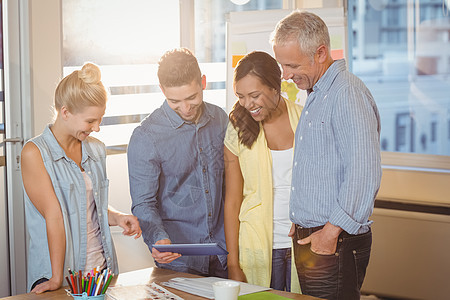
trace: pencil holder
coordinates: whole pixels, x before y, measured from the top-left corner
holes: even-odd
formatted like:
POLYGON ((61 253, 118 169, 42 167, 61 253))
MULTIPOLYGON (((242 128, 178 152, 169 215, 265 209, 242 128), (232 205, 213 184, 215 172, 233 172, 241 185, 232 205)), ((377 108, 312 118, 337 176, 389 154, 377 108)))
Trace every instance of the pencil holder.
POLYGON ((105 296, 105 294, 103 294, 95 296, 88 296, 86 292, 81 293, 83 294, 70 294, 74 299, 83 300, 87 299, 92 300, 104 300, 105 296))

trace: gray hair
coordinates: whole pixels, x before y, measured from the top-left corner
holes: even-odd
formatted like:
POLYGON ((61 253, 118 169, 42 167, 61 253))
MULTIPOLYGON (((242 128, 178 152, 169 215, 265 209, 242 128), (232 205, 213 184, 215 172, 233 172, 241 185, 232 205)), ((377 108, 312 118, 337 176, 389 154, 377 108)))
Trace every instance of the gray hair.
POLYGON ((328 51, 330 51, 330 38, 327 26, 323 20, 318 16, 309 12, 296 10, 278 22, 275 29, 271 35, 271 42, 274 46, 278 45, 282 46, 291 41, 297 40, 301 51, 303 52, 311 58, 313 58, 319 46, 324 45, 327 47, 328 51))

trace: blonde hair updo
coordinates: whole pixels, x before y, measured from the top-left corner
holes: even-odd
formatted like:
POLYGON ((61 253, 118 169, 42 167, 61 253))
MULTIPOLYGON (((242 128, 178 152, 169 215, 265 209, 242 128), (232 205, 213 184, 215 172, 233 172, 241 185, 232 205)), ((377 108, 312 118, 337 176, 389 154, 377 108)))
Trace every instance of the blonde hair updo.
POLYGON ((55 108, 58 112, 64 105, 70 113, 77 113, 82 111, 89 106, 105 106, 106 104, 108 93, 101 81, 101 72, 99 67, 93 63, 85 63, 81 70, 76 70, 62 79, 56 88, 54 102, 55 108))

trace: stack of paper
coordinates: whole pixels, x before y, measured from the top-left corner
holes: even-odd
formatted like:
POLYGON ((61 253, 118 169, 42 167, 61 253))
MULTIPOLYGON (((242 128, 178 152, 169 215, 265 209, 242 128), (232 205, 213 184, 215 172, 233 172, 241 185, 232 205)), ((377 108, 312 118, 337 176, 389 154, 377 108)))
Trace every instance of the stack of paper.
POLYGON ((120 286, 111 287, 107 290, 106 294, 108 300, 138 299, 147 299, 170 300, 182 300, 184 299, 174 294, 155 283, 144 285, 120 286))
MULTIPOLYGON (((214 294, 212 285, 214 282, 228 280, 223 278, 213 277, 191 278, 177 277, 165 282, 161 283, 162 285, 180 290, 196 295, 207 298, 212 299, 214 298, 214 294)), ((246 283, 239 282, 240 284, 240 291, 239 295, 244 295, 271 289, 246 283)))

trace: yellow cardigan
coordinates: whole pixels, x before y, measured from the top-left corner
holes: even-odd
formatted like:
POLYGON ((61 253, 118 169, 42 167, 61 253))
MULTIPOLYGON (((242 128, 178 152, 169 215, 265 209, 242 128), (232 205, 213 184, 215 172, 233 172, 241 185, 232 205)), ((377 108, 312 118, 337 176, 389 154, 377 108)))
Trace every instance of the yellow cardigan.
MULTIPOLYGON (((251 149, 239 143, 238 133, 230 122, 224 140, 225 145, 234 155, 238 156, 243 179, 243 199, 239 216, 240 223, 239 238, 239 260, 240 266, 245 274, 249 283, 266 287, 270 287, 271 277, 273 234, 273 197, 272 174, 272 157, 261 125, 258 137, 251 149)), ((283 98, 286 104, 291 127, 294 133, 303 107, 283 98)), ((299 284, 293 256, 292 255, 291 292, 300 292, 299 284)))

